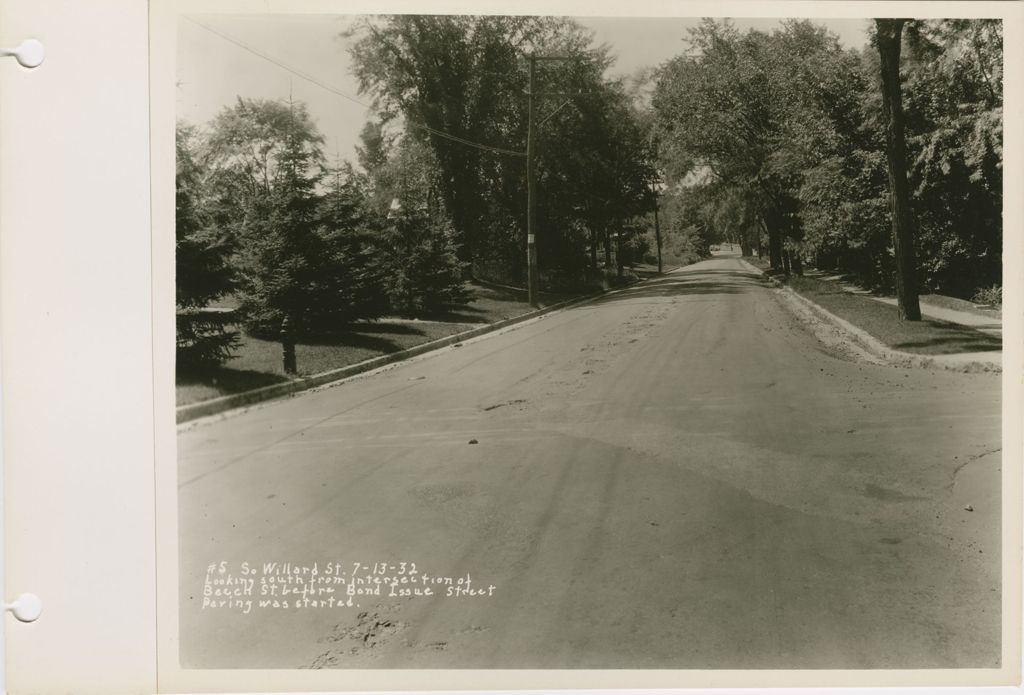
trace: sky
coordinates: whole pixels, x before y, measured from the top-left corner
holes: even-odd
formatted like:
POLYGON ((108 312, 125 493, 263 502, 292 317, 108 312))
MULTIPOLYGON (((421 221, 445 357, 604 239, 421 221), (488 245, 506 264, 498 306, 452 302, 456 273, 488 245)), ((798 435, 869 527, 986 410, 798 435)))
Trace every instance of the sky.
MULTIPOLYGON (((225 107, 235 103, 237 97, 287 99, 290 93, 295 100, 305 102, 325 139, 325 152, 331 161, 336 157, 354 161, 358 134, 372 114, 369 96, 359 95, 357 82, 350 72, 348 48, 351 41, 340 36, 353 20, 352 16, 298 15, 196 15, 179 19, 177 62, 177 118, 192 124, 203 125, 225 107)), ((617 60, 608 76, 628 75, 643 67, 656 66, 684 51, 687 29, 700 21, 696 18, 602 17, 576 17, 577 21, 594 32, 595 43, 607 43, 617 60)), ((859 48, 866 43, 868 19, 822 19, 814 21, 829 28, 846 47, 859 48)), ((778 26, 779 19, 735 19, 738 29, 770 30, 778 26)))

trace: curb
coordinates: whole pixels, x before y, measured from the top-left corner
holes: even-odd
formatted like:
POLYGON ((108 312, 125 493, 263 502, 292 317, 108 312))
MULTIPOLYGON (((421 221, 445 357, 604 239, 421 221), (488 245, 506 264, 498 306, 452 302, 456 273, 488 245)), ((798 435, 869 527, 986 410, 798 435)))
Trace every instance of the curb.
POLYGON ((850 341, 874 357, 892 366, 900 367, 939 368, 960 372, 973 371, 1002 372, 1001 362, 990 360, 957 361, 943 358, 943 356, 928 356, 896 350, 887 346, 869 333, 827 310, 812 300, 800 294, 771 275, 741 259, 741 263, 750 270, 759 274, 775 287, 781 290, 787 297, 800 303, 818 317, 830 323, 849 337, 850 341))
POLYGON ((473 329, 336 369, 261 388, 176 407, 176 423, 180 424, 208 416, 309 390, 367 372, 429 352, 459 343, 546 315, 555 311, 591 301, 645 281, 638 279, 623 286, 600 291, 592 294, 567 300, 518 316, 502 320, 473 329))

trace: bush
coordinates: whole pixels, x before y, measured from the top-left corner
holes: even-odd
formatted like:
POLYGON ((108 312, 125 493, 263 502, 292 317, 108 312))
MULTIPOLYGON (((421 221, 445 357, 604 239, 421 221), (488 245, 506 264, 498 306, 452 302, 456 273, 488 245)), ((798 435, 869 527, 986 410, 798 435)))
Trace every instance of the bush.
POLYGON ((176 291, 177 319, 176 356, 179 367, 196 369, 217 364, 231 357, 231 352, 239 345, 238 332, 228 331, 224 322, 225 315, 201 311, 206 305, 230 292, 235 286, 235 274, 229 260, 235 248, 230 237, 214 226, 205 211, 202 184, 204 171, 196 156, 193 129, 179 124, 176 130, 176 291))
POLYGON ((1001 309, 1002 301, 1002 286, 995 284, 990 287, 978 289, 971 300, 977 304, 990 305, 1001 309))
POLYGON ((229 329, 230 313, 195 311, 182 311, 177 314, 177 327, 176 358, 178 371, 196 371, 215 366, 234 356, 233 352, 240 344, 239 332, 229 329))

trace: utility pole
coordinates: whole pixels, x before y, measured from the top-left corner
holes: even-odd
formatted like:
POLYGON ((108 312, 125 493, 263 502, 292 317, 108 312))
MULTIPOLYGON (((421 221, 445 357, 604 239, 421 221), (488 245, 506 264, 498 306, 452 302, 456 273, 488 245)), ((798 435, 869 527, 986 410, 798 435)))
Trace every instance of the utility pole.
POLYGON ((528 282, 528 301, 531 306, 538 307, 538 277, 536 239, 535 235, 536 229, 535 132, 535 112, 536 108, 535 89, 535 75, 536 57, 532 52, 529 57, 528 129, 527 146, 527 184, 528 192, 527 241, 528 282))
POLYGON ((617 278, 621 280, 623 276, 624 262, 622 250, 622 242, 624 233, 620 223, 619 229, 614 234, 616 242, 616 256, 617 278))
MULTIPOLYGON (((527 186, 528 192, 527 238, 528 288, 528 302, 537 308, 539 299, 537 255, 536 242, 536 176, 535 172, 536 148, 536 131, 538 124, 536 120, 537 97, 544 96, 536 92, 535 74, 537 61, 548 61, 571 60, 569 56, 537 56, 532 53, 528 56, 529 62, 528 128, 526 160, 527 158, 527 186)), ((541 123, 554 115, 552 111, 541 123)), ((553 96, 556 94, 548 94, 545 96, 553 96)))
POLYGON ((658 191, 656 185, 653 187, 654 199, 654 220, 656 240, 658 264, 658 274, 662 273, 662 240, 660 232, 658 209, 658 191))

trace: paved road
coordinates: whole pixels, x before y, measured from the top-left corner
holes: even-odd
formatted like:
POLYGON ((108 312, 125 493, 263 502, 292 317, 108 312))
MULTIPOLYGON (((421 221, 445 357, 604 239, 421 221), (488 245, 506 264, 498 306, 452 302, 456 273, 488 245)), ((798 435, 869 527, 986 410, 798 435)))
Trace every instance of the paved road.
POLYGON ((599 300, 354 381, 184 431, 179 435, 182 665, 189 667, 822 668, 996 666, 999 652, 999 377, 862 365, 830 355, 792 318, 779 296, 730 257, 717 257, 599 300), (417 586, 469 576, 476 596, 448 597, 442 583, 431 597, 358 596, 354 607, 200 608, 207 567, 221 560, 232 573, 243 563, 284 562, 369 576, 375 563, 391 578, 416 567, 417 586))

